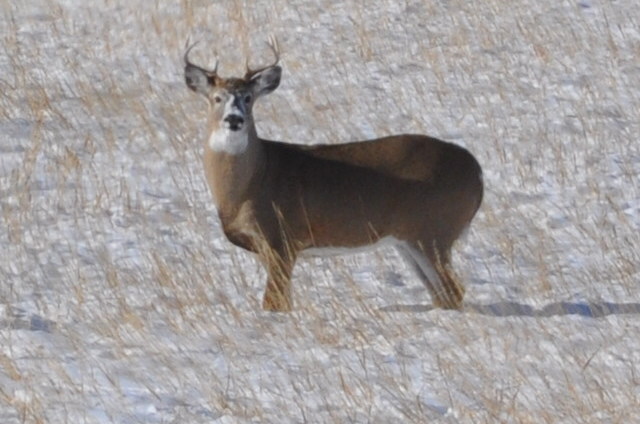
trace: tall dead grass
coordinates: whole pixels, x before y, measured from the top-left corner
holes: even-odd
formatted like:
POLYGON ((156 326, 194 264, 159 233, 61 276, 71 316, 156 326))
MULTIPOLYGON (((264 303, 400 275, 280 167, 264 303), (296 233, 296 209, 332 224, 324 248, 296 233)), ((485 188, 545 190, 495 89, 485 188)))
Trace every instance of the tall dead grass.
POLYGON ((534 10, 523 2, 490 1, 481 7, 467 2, 389 4, 374 10, 363 3, 207 2, 184 0, 175 6, 109 2, 92 8, 41 2, 41 9, 4 3, 1 33, 5 55, 1 60, 0 127, 5 136, 0 148, 1 240, 4 258, 0 265, 0 421, 10 423, 79 422, 209 422, 213 420, 275 422, 630 422, 638 418, 637 344, 639 151, 632 134, 638 134, 640 76, 632 60, 637 51, 631 35, 636 12, 600 5, 587 12, 568 2, 547 2, 534 10), (294 273, 295 312, 283 316, 259 310, 265 274, 256 261, 224 241, 202 175, 200 156, 206 110, 182 85, 180 57, 185 38, 202 39, 202 64, 220 54, 224 74, 238 71, 248 54, 258 62, 268 33, 275 33, 283 46, 285 77, 280 91, 257 107, 259 126, 266 136, 297 142, 334 142, 396 132, 426 132, 464 144, 481 159, 488 195, 467 239, 459 245, 454 263, 467 282, 467 312, 431 311, 427 295, 393 252, 300 262, 294 273), (598 319, 583 311, 591 305, 606 312, 598 319))

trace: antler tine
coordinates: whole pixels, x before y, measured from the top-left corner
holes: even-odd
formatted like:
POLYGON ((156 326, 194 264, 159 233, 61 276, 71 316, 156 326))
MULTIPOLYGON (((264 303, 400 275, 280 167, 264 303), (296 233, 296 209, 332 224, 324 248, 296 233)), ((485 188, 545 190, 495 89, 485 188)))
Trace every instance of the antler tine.
POLYGON ((244 79, 248 81, 255 75, 260 72, 268 68, 275 66, 279 63, 280 57, 280 51, 278 42, 275 36, 272 35, 267 43, 273 54, 275 58, 274 62, 266 66, 256 69, 251 69, 249 66, 249 59, 246 60, 246 71, 244 79))
POLYGON ((267 44, 269 44, 268 45, 272 51, 275 57, 274 63, 270 66, 274 66, 279 62, 280 58, 280 51, 279 44, 277 38, 273 35, 271 35, 267 44))
POLYGON ((189 54, 194 47, 200 42, 198 41, 197 41, 190 45, 189 46, 190 38, 188 38, 185 43, 185 46, 186 50, 183 57, 185 64, 185 66, 196 66, 188 59, 189 54))
POLYGON ((210 71, 208 72, 212 75, 217 75, 217 71, 219 63, 219 60, 217 56, 217 53, 215 53, 216 55, 214 67, 212 71, 210 71))
MULTIPOLYGON (((195 42, 189 46, 185 52, 184 57, 185 66, 190 66, 199 67, 191 62, 188 57, 192 49, 198 44, 199 44, 199 41, 195 42)), ((218 58, 216 56, 215 66, 214 64, 214 69, 210 71, 205 69, 202 69, 205 71, 209 74, 213 76, 217 75, 217 71, 219 62, 218 58)), ((189 42, 189 38, 185 44, 185 46, 187 46, 189 42)))

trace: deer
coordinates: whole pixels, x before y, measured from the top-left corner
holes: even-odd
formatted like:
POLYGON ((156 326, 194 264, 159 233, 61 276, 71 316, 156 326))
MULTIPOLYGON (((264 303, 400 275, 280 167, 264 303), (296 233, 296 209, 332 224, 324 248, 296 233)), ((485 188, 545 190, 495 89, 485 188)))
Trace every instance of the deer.
POLYGON ((187 48, 184 54, 184 76, 187 87, 208 100, 207 137, 203 157, 205 174, 224 234, 231 243, 257 255, 268 274, 262 304, 264 310, 280 312, 292 311, 291 278, 296 259, 303 254, 321 255, 391 244, 395 246, 430 293, 434 308, 461 309, 465 291, 451 268, 451 247, 467 228, 481 205, 483 194, 482 169, 473 155, 461 146, 425 135, 409 134, 392 135, 369 140, 332 144, 313 144, 304 139, 291 143, 262 139, 258 135, 251 109, 258 99, 274 91, 281 82, 280 49, 273 38, 268 45, 275 58, 273 63, 252 70, 247 59, 245 76, 223 78, 218 73, 218 58, 213 69, 207 69, 190 62, 189 55, 195 44, 187 48))

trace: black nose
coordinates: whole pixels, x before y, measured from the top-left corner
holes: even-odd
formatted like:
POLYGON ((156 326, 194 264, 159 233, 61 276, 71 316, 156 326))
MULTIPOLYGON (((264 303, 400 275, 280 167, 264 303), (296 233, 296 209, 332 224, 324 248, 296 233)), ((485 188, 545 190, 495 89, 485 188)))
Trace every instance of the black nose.
POLYGON ((229 115, 223 119, 223 120, 229 124, 229 128, 234 131, 239 130, 242 126, 244 122, 244 118, 238 115, 229 115))

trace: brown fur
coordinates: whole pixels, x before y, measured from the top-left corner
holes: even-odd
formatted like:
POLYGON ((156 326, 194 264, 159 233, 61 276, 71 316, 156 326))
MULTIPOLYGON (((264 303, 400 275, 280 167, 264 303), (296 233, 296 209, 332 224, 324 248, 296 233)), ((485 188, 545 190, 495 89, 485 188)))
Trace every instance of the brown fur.
MULTIPOLYGON (((450 252, 452 245, 472 219, 480 205, 483 193, 481 169, 474 157, 464 148, 424 135, 398 135, 360 142, 334 145, 297 145, 265 140, 258 137, 251 114, 252 102, 245 117, 249 140, 247 149, 239 154, 230 154, 205 147, 204 164, 207 179, 217 206, 224 233, 232 243, 257 254, 269 274, 262 307, 269 310, 284 311, 292 308, 290 278, 298 254, 305 249, 328 247, 356 247, 371 244, 390 235, 403 242, 406 255, 431 293, 435 304, 447 308, 459 308, 465 291, 454 277, 450 267, 450 252), (421 257, 428 258, 441 282, 434 281, 425 270, 421 257)), ((221 93, 242 97, 249 93, 260 95, 273 90, 279 82, 279 68, 274 70, 272 78, 267 80, 262 92, 256 92, 255 75, 274 68, 267 67, 253 73, 250 81, 246 79, 221 79, 214 73, 196 67, 187 61, 187 84, 195 91, 202 92, 210 100, 221 93), (210 88, 202 87, 199 71, 207 72, 210 88)), ((217 111, 210 115, 210 132, 218 129, 224 117, 217 111)))
POLYGON ((291 308, 289 280, 295 259, 301 250, 316 247, 355 247, 370 244, 388 235, 408 242, 425 253, 433 264, 439 264, 439 274, 448 293, 441 294, 431 291, 435 302, 442 307, 459 308, 463 293, 449 270, 450 248, 477 211, 482 198, 482 184, 480 167, 472 156, 460 147, 423 136, 396 136, 349 145, 297 146, 255 138, 246 154, 235 156, 213 152, 207 146, 205 154, 205 168, 209 184, 216 199, 224 231, 231 242, 259 255, 271 273, 264 301, 265 309, 286 310, 291 308), (388 152, 417 152, 401 157, 388 152), (378 147, 387 154, 376 154, 378 147), (372 165, 367 164, 367 157, 372 158, 372 165))

